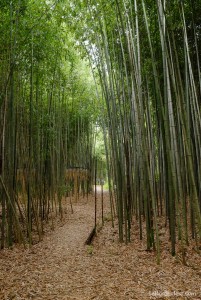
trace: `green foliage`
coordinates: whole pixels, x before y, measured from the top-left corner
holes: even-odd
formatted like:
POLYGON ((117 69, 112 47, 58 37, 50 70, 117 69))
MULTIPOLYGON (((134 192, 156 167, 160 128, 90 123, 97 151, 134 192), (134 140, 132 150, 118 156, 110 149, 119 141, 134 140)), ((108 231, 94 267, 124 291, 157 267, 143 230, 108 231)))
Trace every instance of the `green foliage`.
MULTIPOLYGON (((15 210, 16 200, 20 202, 23 194, 23 206, 25 224, 28 234, 29 241, 31 244, 31 231, 34 224, 37 228, 40 239, 41 231, 39 219, 47 219, 50 212, 50 202, 52 207, 59 205, 59 210, 62 215, 61 196, 68 190, 73 188, 72 182, 67 182, 68 186, 64 186, 65 169, 70 166, 79 166, 91 169, 92 160, 93 138, 92 128, 99 115, 98 100, 92 74, 85 58, 80 58, 80 48, 76 46, 75 34, 70 23, 71 17, 70 8, 71 4, 67 1, 23 1, 1 1, 0 21, 0 133, 0 172, 6 187, 10 192, 9 196, 12 201, 12 205, 6 202, 6 207, 8 211, 5 222, 2 226, 2 231, 6 234, 5 227, 9 227, 8 240, 12 244, 15 223, 12 214, 12 209, 15 210), (17 189, 17 176, 21 181, 21 189, 17 189)), ((2 248, 6 243, 4 234, 2 234, 2 248)))
MULTIPOLYGON (((115 187, 116 205, 119 222, 119 240, 129 242, 132 217, 133 212, 139 220, 140 234, 142 238, 142 218, 146 219, 147 247, 157 249, 159 262, 160 244, 158 230, 158 215, 165 213, 169 223, 172 253, 175 254, 176 233, 183 244, 188 241, 188 205, 193 213, 191 220, 192 235, 196 237, 195 231, 201 236, 200 191, 200 143, 196 133, 200 132, 200 112, 201 78, 200 71, 201 55, 199 50, 201 45, 200 30, 200 1, 177 1, 153 0, 131 1, 127 0, 101 1, 80 1, 81 7, 77 9, 75 4, 71 7, 76 21, 75 33, 83 49, 83 54, 91 59, 91 65, 96 67, 106 105, 103 109, 102 119, 105 127, 108 131, 109 150, 108 155, 108 171, 112 173, 115 187), (107 118, 104 113, 106 106, 107 118)), ((97 158, 102 156, 102 148, 97 138, 97 158)))
POLYGON ((97 161, 97 178, 105 181, 107 178, 107 165, 106 160, 105 145, 103 133, 100 127, 97 125, 95 129, 96 130, 95 137, 96 140, 95 145, 95 157, 97 161))

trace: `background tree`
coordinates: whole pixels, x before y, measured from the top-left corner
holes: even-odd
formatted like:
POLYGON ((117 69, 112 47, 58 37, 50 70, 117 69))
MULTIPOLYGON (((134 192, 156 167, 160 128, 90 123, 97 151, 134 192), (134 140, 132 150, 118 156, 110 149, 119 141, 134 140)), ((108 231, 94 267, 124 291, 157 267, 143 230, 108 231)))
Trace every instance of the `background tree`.
MULTIPOLYGON (((65 179, 66 168, 82 168, 92 172, 92 161, 94 136, 93 127, 97 118, 98 111, 93 108, 98 100, 90 71, 85 60, 80 57, 73 34, 70 32, 63 7, 59 1, 54 2, 48 1, 19 1, 2 2, 0 13, 2 21, 0 25, 1 38, 0 55, 1 62, 0 67, 0 117, 0 177, 1 181, 0 200, 2 218, 1 223, 1 247, 12 245, 13 241, 28 241, 32 244, 32 231, 36 229, 40 240, 43 230, 43 225, 51 216, 53 211, 58 208, 62 218, 62 197, 67 189, 75 190, 71 179, 65 179)), ((70 4, 66 3, 66 8, 70 4)))

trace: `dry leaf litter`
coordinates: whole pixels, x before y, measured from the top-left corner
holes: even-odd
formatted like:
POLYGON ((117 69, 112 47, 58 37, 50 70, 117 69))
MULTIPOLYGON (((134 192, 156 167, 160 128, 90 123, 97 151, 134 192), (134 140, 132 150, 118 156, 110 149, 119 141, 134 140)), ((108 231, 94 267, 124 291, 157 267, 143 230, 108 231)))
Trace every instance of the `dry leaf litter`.
MULTIPOLYGON (((141 300, 152 299, 191 299, 196 300, 201 298, 201 261, 200 254, 191 246, 186 255, 187 266, 182 265, 182 260, 179 254, 175 257, 170 256, 170 247, 166 230, 161 232, 161 265, 156 264, 156 253, 146 251, 145 241, 140 241, 137 221, 132 233, 132 242, 127 245, 118 243, 118 226, 116 221, 113 229, 111 225, 111 218, 109 214, 109 194, 104 193, 104 215, 105 223, 103 228, 98 233, 91 246, 83 245, 94 225, 94 196, 90 196, 88 200, 80 199, 78 203, 73 203, 73 214, 66 208, 67 213, 63 221, 55 223, 55 231, 47 231, 42 241, 25 250, 20 246, 16 246, 11 250, 6 249, 0 252, 0 300, 25 300, 29 299, 42 300, 66 300, 74 299, 87 300, 91 299, 112 300, 137 299, 141 300)), ((98 198, 99 224, 101 224, 101 196, 99 193, 98 198)))

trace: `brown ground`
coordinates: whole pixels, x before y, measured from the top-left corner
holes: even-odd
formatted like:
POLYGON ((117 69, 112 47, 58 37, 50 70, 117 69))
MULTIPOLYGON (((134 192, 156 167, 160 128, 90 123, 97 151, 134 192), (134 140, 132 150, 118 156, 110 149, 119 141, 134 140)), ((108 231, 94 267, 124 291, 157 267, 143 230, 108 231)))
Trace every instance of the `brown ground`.
POLYGON ((200 256, 192 248, 187 257, 187 266, 182 265, 179 254, 176 258, 171 257, 165 243, 162 255, 161 266, 157 266, 154 252, 146 252, 144 242, 140 242, 135 234, 138 227, 134 225, 133 242, 128 245, 118 243, 118 236, 117 223, 113 229, 108 216, 109 201, 107 193, 104 195, 106 216, 105 225, 93 242, 93 246, 85 246, 84 243, 94 225, 94 209, 93 196, 87 203, 83 200, 74 205, 74 214, 68 213, 64 224, 56 227, 55 231, 47 233, 42 242, 35 245, 30 249, 24 250, 17 246, 12 250, 5 250, 0 252, 0 299, 16 299, 59 300, 78 299, 82 300, 93 299, 112 300, 137 299, 141 300, 152 299, 201 299, 201 263, 200 256))

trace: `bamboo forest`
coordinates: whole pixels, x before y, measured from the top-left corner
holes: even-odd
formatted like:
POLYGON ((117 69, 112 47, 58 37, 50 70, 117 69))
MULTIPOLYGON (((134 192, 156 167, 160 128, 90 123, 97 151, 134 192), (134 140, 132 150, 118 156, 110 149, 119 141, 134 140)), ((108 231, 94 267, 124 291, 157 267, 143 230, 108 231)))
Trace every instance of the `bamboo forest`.
POLYGON ((0 0, 0 299, 67 299, 100 299, 104 300, 145 299, 201 299, 201 0, 0 0))

